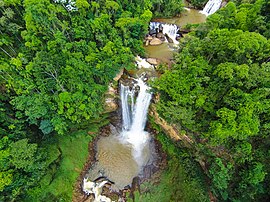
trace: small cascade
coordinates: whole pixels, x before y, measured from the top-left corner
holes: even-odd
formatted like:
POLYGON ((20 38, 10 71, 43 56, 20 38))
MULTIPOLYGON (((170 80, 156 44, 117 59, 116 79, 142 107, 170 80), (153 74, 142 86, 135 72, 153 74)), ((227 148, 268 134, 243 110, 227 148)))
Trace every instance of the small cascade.
POLYGON ((148 147, 149 137, 148 133, 144 129, 146 123, 147 117, 148 108, 150 103, 151 97, 152 96, 150 92, 148 92, 149 88, 145 83, 142 78, 138 78, 140 79, 135 79, 136 83, 130 91, 128 86, 121 85, 121 91, 122 109, 123 125, 125 125, 122 132, 121 139, 124 143, 128 143, 132 146, 133 150, 133 155, 136 161, 139 166, 143 166, 148 161, 147 156, 143 156, 143 150, 148 147), (134 100, 135 96, 135 88, 139 88, 139 90, 135 105, 134 106, 134 102, 129 103, 129 100, 134 100))
POLYGON ((205 14, 206 16, 210 15, 214 13, 220 8, 222 1, 223 0, 209 0, 205 6, 202 12, 201 10, 200 13, 205 14))
POLYGON ((144 59, 139 56, 138 55, 135 59, 137 66, 139 69, 143 68, 147 69, 151 68, 149 69, 153 68, 152 69, 154 68, 153 65, 152 65, 145 60, 147 59, 144 59))
POLYGON ((178 29, 177 25, 173 24, 164 24, 157 22, 150 22, 149 29, 150 27, 150 31, 153 30, 162 30, 162 32, 163 34, 168 36, 172 40, 174 44, 178 44, 179 43, 176 39, 177 35, 178 30, 179 32, 179 27, 178 29))

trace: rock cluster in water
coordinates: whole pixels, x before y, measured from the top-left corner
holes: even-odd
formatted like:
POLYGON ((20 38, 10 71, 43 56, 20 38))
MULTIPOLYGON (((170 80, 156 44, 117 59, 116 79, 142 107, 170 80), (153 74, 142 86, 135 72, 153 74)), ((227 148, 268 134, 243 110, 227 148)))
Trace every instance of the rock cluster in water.
POLYGON ((176 25, 175 24, 171 24, 156 22, 150 22, 149 28, 149 32, 145 39, 145 42, 146 46, 151 45, 159 45, 165 42, 171 43, 178 44, 178 40, 183 36, 181 32, 180 33, 180 28, 176 25))

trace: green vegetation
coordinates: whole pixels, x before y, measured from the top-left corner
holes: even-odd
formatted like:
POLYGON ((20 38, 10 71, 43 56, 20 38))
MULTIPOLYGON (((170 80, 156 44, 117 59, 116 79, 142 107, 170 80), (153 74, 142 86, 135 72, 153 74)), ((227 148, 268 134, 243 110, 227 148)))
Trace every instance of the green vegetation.
MULTIPOLYGON (((91 140, 96 136, 94 135, 85 135, 86 131, 80 131, 73 133, 69 136, 59 136, 54 138, 54 142, 46 142, 46 150, 49 151, 48 156, 48 162, 50 169, 41 180, 36 187, 28 191, 28 197, 24 200, 27 201, 71 201, 74 185, 74 183, 78 177, 89 155, 88 150, 88 145, 91 140)), ((97 134, 97 129, 95 129, 95 134, 97 134)))
MULTIPOLYGON (((108 122, 102 104, 109 84, 121 68, 133 69, 134 54, 144 54, 142 42, 152 15, 168 17, 179 14, 183 8, 182 1, 176 0, 119 1, 101 0, 96 1, 76 0, 73 9, 57 0, 0 0, 0 167, 0 201, 71 201, 73 186, 87 158, 89 141, 95 136, 86 133, 97 134, 100 127, 108 122)), ((154 83, 154 87, 161 95, 157 108, 161 116, 194 137, 196 150, 184 150, 174 146, 162 133, 158 137, 169 156, 167 171, 162 175, 160 186, 142 185, 152 193, 135 197, 145 201, 207 201, 204 179, 195 158, 204 162, 212 193, 221 201, 269 201, 270 186, 270 149, 269 133, 270 101, 270 2, 266 0, 236 0, 228 3, 226 7, 208 17, 207 22, 198 26, 192 33, 181 41, 172 70, 166 70, 159 80, 154 83)), ((199 7, 205 4, 204 0, 192 0, 192 4, 199 7)))
POLYGON ((269 183, 270 179, 269 152, 270 92, 270 57, 269 12, 270 6, 269 1, 258 0, 237 4, 231 2, 224 8, 209 17, 206 23, 202 24, 192 33, 181 41, 179 52, 174 59, 176 63, 170 71, 166 71, 154 85, 161 95, 161 100, 157 107, 159 112, 167 121, 176 125, 179 129, 187 131, 189 135, 195 135, 197 149, 194 153, 199 159, 203 158, 208 169, 206 173, 211 182, 211 190, 220 201, 261 201, 269 199, 269 183))
POLYGON ((155 16, 160 17, 172 17, 176 15, 178 15, 182 12, 184 7, 183 2, 182 0, 154 0, 152 9, 155 16))
MULTIPOLYGON (((198 163, 191 156, 190 152, 184 150, 174 145, 174 143, 166 135, 159 131, 157 138, 160 142, 164 150, 168 155, 168 164, 165 171, 163 171, 161 175, 159 180, 154 180, 154 182, 146 182, 141 185, 141 195, 137 191, 135 194, 135 201, 142 202, 153 202, 157 201, 164 202, 170 201, 185 202, 189 202, 198 201, 203 202, 209 201, 209 197, 206 188, 207 186, 201 169, 198 163)), ((151 124, 155 126, 155 123, 151 124)))
POLYGON ((199 9, 203 9, 205 5, 208 1, 209 0, 188 0, 188 2, 190 2, 193 7, 194 5, 194 7, 199 9))
MULTIPOLYGON (((143 45, 143 38, 147 31, 149 22, 152 17, 152 11, 156 9, 154 1, 119 1, 101 0, 95 1, 79 0, 69 1, 53 0, 0 0, 0 125, 0 201, 37 201, 49 199, 55 201, 71 201, 72 188, 87 157, 88 142, 92 140, 87 133, 89 127, 96 133, 100 125, 107 123, 103 113, 104 94, 115 75, 123 68, 130 69, 134 68, 134 55, 139 54, 144 54, 143 45), (95 123, 90 123, 94 120, 100 120, 95 123), (68 1, 75 3, 69 5, 68 1)), ((181 6, 163 11, 167 16, 178 14, 181 6)), ((174 5, 176 1, 166 1, 168 5, 174 5)))

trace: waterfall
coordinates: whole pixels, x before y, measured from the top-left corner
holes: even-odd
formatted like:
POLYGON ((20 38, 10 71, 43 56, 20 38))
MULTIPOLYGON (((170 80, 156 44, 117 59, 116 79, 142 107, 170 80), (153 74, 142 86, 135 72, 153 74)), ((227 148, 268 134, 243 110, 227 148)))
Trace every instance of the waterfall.
POLYGON ((133 111, 134 105, 134 100, 133 102, 134 96, 134 92, 133 88, 131 91, 129 88, 129 86, 125 86, 122 84, 121 83, 121 87, 120 91, 121 95, 122 113, 122 120, 123 130, 129 130, 131 126, 131 112, 133 111), (131 106, 127 103, 129 103, 129 100, 131 100, 131 106))
POLYGON ((178 29, 177 25, 173 24, 164 24, 157 22, 150 22, 149 28, 151 29, 149 30, 154 30, 159 29, 157 30, 162 30, 162 32, 164 35, 168 34, 166 35, 174 41, 172 42, 176 44, 180 43, 176 40, 177 34, 178 30, 179 32, 179 27, 178 29))
POLYGON ((212 14, 216 12, 220 7, 222 2, 222 0, 209 0, 205 6, 203 10, 202 12, 201 10, 201 13, 207 15, 207 16, 212 14))
POLYGON ((148 133, 144 130, 147 119, 148 108, 150 104, 151 96, 152 96, 150 92, 148 92, 149 88, 145 83, 142 78, 134 80, 137 82, 130 91, 129 86, 125 86, 121 83, 121 99, 122 107, 123 129, 121 139, 125 143, 131 144, 133 151, 133 155, 136 161, 139 166, 143 166, 148 159, 145 159, 143 152, 144 148, 148 146, 149 138, 148 133), (129 103, 129 98, 131 101, 135 100, 135 88, 139 88, 138 96, 137 96, 135 104, 134 102, 129 103))

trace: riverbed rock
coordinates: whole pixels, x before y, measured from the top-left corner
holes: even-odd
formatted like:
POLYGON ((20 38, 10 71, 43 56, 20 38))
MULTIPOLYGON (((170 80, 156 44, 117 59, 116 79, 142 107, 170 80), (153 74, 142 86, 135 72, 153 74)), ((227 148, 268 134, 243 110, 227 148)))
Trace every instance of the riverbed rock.
POLYGON ((157 38, 161 40, 161 41, 165 41, 165 37, 163 33, 158 33, 157 36, 157 38))
POLYGON ((162 41, 161 40, 157 38, 153 38, 150 42, 150 45, 158 45, 162 44, 162 41))
POLYGON ((157 65, 161 63, 160 62, 157 58, 148 58, 145 60, 149 63, 153 65, 157 65))

